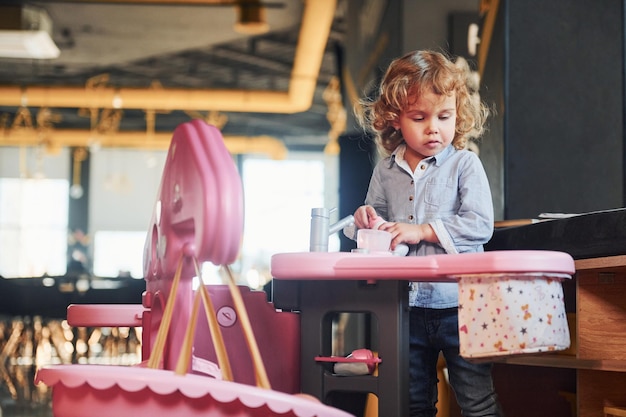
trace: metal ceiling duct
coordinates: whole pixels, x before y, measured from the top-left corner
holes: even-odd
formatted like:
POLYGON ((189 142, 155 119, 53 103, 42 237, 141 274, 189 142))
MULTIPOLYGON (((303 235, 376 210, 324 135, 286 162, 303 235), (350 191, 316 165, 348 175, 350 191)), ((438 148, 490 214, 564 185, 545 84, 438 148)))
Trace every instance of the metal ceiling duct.
POLYGON ((16 106, 62 108, 108 108, 154 110, 210 110, 240 112, 279 113, 290 114, 308 110, 311 106, 316 85, 335 11, 337 0, 306 0, 302 20, 288 91, 284 92, 249 90, 175 89, 131 88, 100 87, 96 89, 88 89, 84 87, 8 86, 0 86, 0 106, 16 106))
MULTIPOLYGON (((49 147, 49 151, 53 153, 61 147, 74 147, 95 146, 105 148, 125 148, 162 150, 166 151, 169 147, 172 135, 168 132, 155 132, 151 133, 145 132, 123 131, 101 134, 84 130, 71 129, 56 129, 47 131, 43 134, 33 129, 19 129, 6 136, 0 138, 0 146, 38 146, 45 145, 49 147)), ((275 160, 284 159, 288 153, 287 147, 281 140, 267 135, 257 136, 241 136, 225 135, 224 139, 225 145, 231 154, 264 154, 275 160)))

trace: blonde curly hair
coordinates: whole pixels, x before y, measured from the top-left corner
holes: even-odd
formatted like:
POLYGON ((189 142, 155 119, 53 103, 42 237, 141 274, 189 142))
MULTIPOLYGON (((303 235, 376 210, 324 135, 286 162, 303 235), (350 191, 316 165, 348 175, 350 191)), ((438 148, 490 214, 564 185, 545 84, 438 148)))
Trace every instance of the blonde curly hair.
POLYGON ((462 58, 457 58, 455 62, 442 53, 425 50, 411 52, 392 61, 384 75, 378 90, 378 97, 371 99, 363 99, 358 103, 355 113, 360 124, 374 134, 379 151, 386 156, 390 155, 404 140, 400 132, 393 127, 393 122, 399 118, 403 110, 425 92, 434 92, 435 94, 448 96, 456 94, 456 118, 455 135, 451 144, 457 149, 464 149, 469 138, 477 138, 484 132, 484 125, 489 114, 488 108, 482 103, 478 94, 478 86, 467 62, 462 58))

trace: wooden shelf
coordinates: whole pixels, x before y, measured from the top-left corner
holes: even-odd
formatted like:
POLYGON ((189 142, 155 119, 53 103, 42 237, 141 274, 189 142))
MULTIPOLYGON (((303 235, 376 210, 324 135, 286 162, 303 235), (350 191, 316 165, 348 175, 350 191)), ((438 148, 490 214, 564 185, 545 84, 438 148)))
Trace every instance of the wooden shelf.
POLYGON ((612 272, 626 272, 626 255, 617 255, 619 256, 614 256, 598 258, 592 258, 576 260, 575 263, 575 267, 576 271, 590 270, 594 270, 612 272))
POLYGON ((542 403, 551 404, 550 415, 561 417, 575 415, 582 417, 604 417, 604 406, 617 406, 626 405, 626 322, 626 254, 596 258, 588 258, 575 261, 576 274, 572 282, 575 286, 575 297, 571 302, 568 318, 573 347, 569 351, 505 357, 494 359, 502 375, 500 385, 509 397, 501 397, 508 402, 507 415, 514 417, 527 417, 525 413, 515 414, 518 410, 525 410, 526 403, 516 399, 520 389, 524 390, 523 397, 539 397, 542 403), (576 392, 575 414, 569 410, 560 408, 558 394, 549 390, 556 386, 560 391, 576 392), (549 381, 548 385, 542 385, 542 381, 549 381), (520 388, 520 381, 524 384, 524 388, 520 388))
POLYGON ((517 365, 536 366, 562 368, 578 369, 604 371, 626 372, 626 361, 617 360, 595 359, 579 359, 572 355, 546 354, 548 355, 524 356, 515 357, 513 356, 500 360, 496 360, 495 362, 517 365))

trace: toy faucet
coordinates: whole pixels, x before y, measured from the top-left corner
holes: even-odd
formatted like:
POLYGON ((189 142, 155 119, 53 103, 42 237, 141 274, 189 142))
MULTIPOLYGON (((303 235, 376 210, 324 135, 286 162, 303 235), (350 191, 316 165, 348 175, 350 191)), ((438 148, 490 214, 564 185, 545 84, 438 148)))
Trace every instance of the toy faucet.
POLYGON ((353 215, 349 215, 340 220, 332 225, 330 225, 330 213, 336 209, 330 210, 326 208, 313 208, 311 211, 310 236, 310 252, 328 252, 328 244, 329 236, 349 225, 354 223, 354 219, 353 215))

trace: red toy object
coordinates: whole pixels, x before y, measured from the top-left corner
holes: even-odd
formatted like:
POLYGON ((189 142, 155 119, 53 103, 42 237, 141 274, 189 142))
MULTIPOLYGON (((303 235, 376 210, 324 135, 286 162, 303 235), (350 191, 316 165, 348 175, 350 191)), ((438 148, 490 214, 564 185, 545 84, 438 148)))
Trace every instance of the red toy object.
POLYGON ((228 267, 238 257, 243 231, 243 192, 240 177, 218 129, 199 119, 179 126, 173 134, 145 245, 144 266, 146 289, 141 306, 73 305, 68 308, 68 322, 73 326, 143 326, 142 355, 145 360, 140 366, 62 365, 39 369, 34 380, 52 387, 52 408, 55 417, 108 417, 112 415, 146 417, 158 415, 227 417, 350 417, 347 413, 299 395, 299 321, 296 313, 279 313, 257 292, 237 286, 228 267), (228 286, 191 288, 193 277, 201 277, 199 264, 206 261, 225 266, 229 274, 228 286), (209 361, 217 371, 213 378, 199 373, 210 368, 209 361), (275 324, 267 328, 259 327, 266 322, 275 324), (256 326, 260 344, 252 331, 256 326), (264 361, 271 364, 266 372, 264 361))

